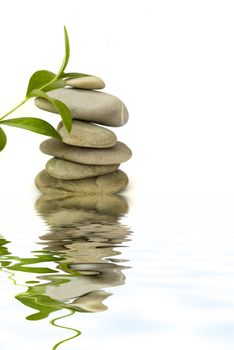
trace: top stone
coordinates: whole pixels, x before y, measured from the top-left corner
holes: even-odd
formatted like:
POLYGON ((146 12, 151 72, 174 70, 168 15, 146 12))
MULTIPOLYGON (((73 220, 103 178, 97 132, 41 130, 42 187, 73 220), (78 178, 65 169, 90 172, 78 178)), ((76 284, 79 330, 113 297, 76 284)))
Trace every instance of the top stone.
POLYGON ((93 89, 103 89, 105 86, 105 84, 103 80, 95 76, 83 76, 85 77, 75 78, 70 78, 65 80, 65 84, 68 86, 74 87, 75 88, 92 90, 93 89))
MULTIPOLYGON (((116 97, 106 93, 102 92, 95 91, 70 88, 62 88, 50 91, 47 94, 51 97, 61 101, 61 102, 65 103, 70 110, 73 118, 80 119, 80 120, 89 121, 109 126, 119 127, 127 123, 128 119, 128 112, 126 107, 121 100, 116 97)), ((42 98, 36 98, 35 101, 36 106, 44 110, 52 112, 57 113, 56 109, 54 107, 51 103, 46 100, 42 98)))

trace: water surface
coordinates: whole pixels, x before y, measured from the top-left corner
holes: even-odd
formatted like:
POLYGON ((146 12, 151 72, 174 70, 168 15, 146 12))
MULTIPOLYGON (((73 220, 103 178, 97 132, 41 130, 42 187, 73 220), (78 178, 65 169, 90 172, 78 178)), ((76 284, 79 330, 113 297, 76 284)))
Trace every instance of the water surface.
POLYGON ((1 346, 4 350, 13 349, 19 344, 23 344, 24 349, 55 349, 57 345, 61 349, 78 349, 87 350, 93 348, 101 350, 126 348, 171 349, 200 349, 204 350, 233 349, 234 341, 233 325, 234 320, 234 200, 230 198, 225 200, 210 198, 173 199, 161 198, 141 197, 127 203, 125 198, 113 197, 104 201, 99 198, 65 198, 56 200, 47 196, 40 196, 36 202, 36 213, 23 209, 30 214, 20 217, 15 210, 20 207, 20 202, 12 202, 1 219, 1 271, 0 275, 1 291, 0 303, 1 311, 1 346), (10 221, 17 216, 17 222, 10 221))

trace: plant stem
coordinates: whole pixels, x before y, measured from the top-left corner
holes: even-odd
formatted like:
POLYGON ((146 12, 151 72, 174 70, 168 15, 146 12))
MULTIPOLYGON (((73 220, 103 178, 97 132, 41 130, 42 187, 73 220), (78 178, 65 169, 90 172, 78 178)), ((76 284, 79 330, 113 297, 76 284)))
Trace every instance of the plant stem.
POLYGON ((29 100, 29 98, 25 98, 22 102, 8 112, 1 117, 0 120, 4 119, 5 117, 12 113, 24 104, 29 100))

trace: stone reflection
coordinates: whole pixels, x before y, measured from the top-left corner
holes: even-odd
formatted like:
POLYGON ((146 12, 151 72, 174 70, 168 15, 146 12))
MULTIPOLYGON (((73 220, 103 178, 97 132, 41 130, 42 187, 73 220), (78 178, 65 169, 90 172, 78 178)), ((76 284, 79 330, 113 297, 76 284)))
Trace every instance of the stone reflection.
POLYGON ((100 196, 95 195, 91 196, 82 196, 56 197, 53 195, 43 195, 36 201, 36 208, 49 227, 49 232, 40 238, 43 245, 43 250, 49 252, 54 256, 59 257, 58 268, 59 273, 44 276, 40 276, 40 279, 50 281, 44 284, 43 294, 52 300, 62 304, 66 307, 85 312, 96 312, 103 311, 107 309, 103 302, 111 293, 104 288, 119 286, 125 283, 125 277, 122 271, 127 267, 122 264, 126 261, 119 257, 118 247, 122 247, 129 239, 130 230, 127 227, 119 223, 120 218, 128 212, 128 205, 125 198, 116 195, 100 196))

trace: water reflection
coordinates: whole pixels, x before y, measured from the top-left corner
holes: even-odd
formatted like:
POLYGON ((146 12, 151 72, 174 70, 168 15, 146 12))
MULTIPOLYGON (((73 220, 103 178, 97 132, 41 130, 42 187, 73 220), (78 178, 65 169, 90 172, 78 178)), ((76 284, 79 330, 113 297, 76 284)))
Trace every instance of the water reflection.
POLYGON ((63 258, 57 267, 62 271, 67 273, 62 277, 66 278, 66 282, 57 284, 62 275, 50 275, 45 277, 52 282, 47 284, 45 292, 47 296, 81 311, 96 312, 105 310, 106 306, 101 302, 112 294, 101 289, 122 285, 126 281, 122 270, 127 267, 121 265, 122 259, 112 259, 113 256, 119 255, 119 252, 114 249, 129 240, 129 231, 127 227, 119 224, 118 220, 123 214, 127 212, 128 207, 125 199, 117 196, 97 197, 93 196, 60 198, 55 200, 52 196, 44 195, 36 202, 36 207, 38 211, 50 228, 50 232, 40 238, 46 245, 45 250, 58 254, 62 254, 63 258))
MULTIPOLYGON (((9 252, 7 246, 8 242, 3 236, 0 240, 0 269, 9 274, 9 278, 17 285, 19 280, 25 279, 23 285, 27 287, 26 291, 17 295, 16 299, 36 311, 26 317, 29 320, 38 320, 48 317, 52 312, 64 309, 69 310, 69 314, 52 320, 51 323, 59 327, 70 329, 56 324, 57 320, 77 312, 96 312, 105 311, 108 307, 102 302, 112 294, 104 289, 122 285, 126 282, 123 270, 127 268, 126 261, 119 257, 118 247, 123 247, 129 240, 130 231, 127 227, 119 223, 120 218, 128 211, 127 201, 123 197, 115 196, 56 197, 49 195, 42 195, 37 201, 35 206, 38 213, 48 225, 48 232, 40 237, 39 244, 43 245, 42 249, 33 252, 33 257, 23 258, 15 256, 9 252)), ((56 344, 53 349, 57 348, 63 342, 73 338, 81 333, 73 328, 75 335, 56 344)))

